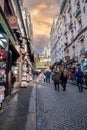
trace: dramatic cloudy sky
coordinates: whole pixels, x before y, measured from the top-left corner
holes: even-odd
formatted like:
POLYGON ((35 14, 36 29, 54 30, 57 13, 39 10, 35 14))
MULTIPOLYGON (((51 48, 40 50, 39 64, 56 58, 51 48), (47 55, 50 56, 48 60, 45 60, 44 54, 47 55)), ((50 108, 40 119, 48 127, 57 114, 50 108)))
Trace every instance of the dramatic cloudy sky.
POLYGON ((48 44, 50 35, 50 31, 52 24, 54 18, 55 18, 59 11, 60 3, 61 2, 57 2, 61 0, 24 0, 24 7, 28 8, 28 9, 30 12, 32 20, 33 28, 33 34, 34 38, 33 42, 34 48, 38 53, 42 53, 40 52, 42 51, 44 46, 48 44))

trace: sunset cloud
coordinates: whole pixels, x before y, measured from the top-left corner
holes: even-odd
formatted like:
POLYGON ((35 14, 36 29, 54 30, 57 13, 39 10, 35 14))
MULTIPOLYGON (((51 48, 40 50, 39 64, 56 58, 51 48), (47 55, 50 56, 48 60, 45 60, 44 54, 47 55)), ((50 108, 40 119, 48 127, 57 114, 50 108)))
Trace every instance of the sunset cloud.
POLYGON ((50 31, 52 24, 53 20, 58 13, 59 12, 59 8, 58 1, 56 0, 35 0, 37 1, 33 0, 25 0, 24 5, 26 7, 29 9, 31 15, 33 27, 34 40, 32 41, 34 41, 33 46, 34 44, 34 48, 40 52, 41 52, 42 48, 43 50, 44 45, 48 44, 49 41, 50 31))

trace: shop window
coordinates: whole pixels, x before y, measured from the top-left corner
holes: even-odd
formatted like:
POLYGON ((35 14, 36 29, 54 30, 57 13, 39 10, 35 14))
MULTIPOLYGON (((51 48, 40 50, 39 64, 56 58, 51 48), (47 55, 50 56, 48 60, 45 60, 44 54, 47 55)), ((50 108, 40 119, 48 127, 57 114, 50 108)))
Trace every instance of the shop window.
POLYGON ((14 75, 15 79, 15 81, 19 81, 19 64, 17 63, 16 62, 15 66, 12 67, 12 74, 14 75))
POLYGON ((78 25, 79 27, 78 34, 82 29, 82 22, 81 17, 79 17, 78 21, 78 25))

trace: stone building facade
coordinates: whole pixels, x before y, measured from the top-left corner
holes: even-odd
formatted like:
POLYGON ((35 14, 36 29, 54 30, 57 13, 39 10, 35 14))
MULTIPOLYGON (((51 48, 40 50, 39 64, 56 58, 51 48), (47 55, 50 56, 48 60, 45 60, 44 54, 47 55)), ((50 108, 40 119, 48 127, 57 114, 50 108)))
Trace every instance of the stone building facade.
POLYGON ((79 63, 81 66, 83 71, 87 63, 86 64, 87 58, 86 59, 87 45, 87 21, 87 0, 63 0, 63 2, 62 2, 59 16, 57 16, 56 20, 53 24, 51 30, 50 36, 51 48, 52 56, 51 56, 53 63, 57 62, 61 60, 62 60, 65 65, 66 66, 70 67, 75 66, 79 63))

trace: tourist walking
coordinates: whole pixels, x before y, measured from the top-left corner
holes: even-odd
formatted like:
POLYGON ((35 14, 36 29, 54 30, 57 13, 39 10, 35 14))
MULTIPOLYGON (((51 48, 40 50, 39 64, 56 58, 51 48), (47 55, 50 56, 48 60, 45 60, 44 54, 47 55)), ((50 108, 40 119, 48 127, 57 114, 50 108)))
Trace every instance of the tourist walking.
POLYGON ((67 78, 68 80, 67 72, 63 71, 61 72, 60 81, 63 88, 63 92, 64 91, 66 90, 67 78))
POLYGON ((38 78, 38 79, 42 86, 43 85, 44 85, 45 76, 42 70, 38 78))
POLYGON ((77 73, 76 74, 77 79, 76 77, 77 81, 77 83, 79 91, 79 92, 83 92, 83 85, 82 87, 83 83, 84 74, 81 70, 81 68, 79 68, 77 73))
POLYGON ((47 70, 45 73, 46 78, 46 82, 49 83, 50 83, 50 80, 51 74, 50 70, 47 70))
POLYGON ((60 76, 59 68, 58 70, 54 70, 53 72, 52 79, 54 83, 55 89, 56 90, 60 91, 59 90, 59 86, 60 76))

